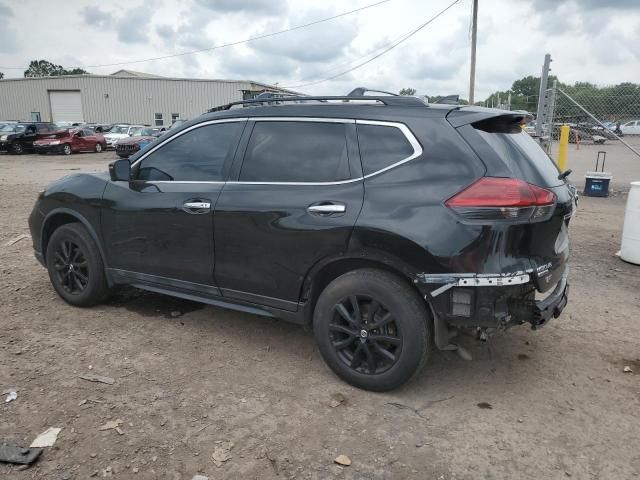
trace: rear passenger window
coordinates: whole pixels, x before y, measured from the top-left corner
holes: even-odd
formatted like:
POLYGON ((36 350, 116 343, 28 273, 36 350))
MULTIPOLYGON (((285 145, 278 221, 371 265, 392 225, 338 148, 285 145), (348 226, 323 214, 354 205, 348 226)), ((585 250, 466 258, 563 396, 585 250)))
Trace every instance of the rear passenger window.
POLYGON ((223 181, 223 167, 226 159, 233 154, 243 128, 244 122, 231 122, 203 126, 182 134, 167 142, 141 161, 137 178, 141 180, 170 181, 223 181))
POLYGON ((375 172, 390 166, 409 157, 414 153, 414 149, 400 129, 390 126, 359 124, 357 125, 358 139, 364 174, 367 175, 375 172))
POLYGON ((342 123, 301 122, 287 121, 257 121, 254 127, 246 152, 240 175, 240 181, 265 182, 330 182, 350 179, 345 130, 346 126, 342 123))

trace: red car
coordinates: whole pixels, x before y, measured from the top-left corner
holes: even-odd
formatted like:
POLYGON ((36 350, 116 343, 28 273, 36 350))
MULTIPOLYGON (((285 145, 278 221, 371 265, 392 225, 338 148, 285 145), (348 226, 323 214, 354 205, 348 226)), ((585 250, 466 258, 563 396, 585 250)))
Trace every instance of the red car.
POLYGON ((71 128, 58 131, 41 139, 34 141, 33 146, 36 152, 41 153, 46 153, 51 152, 69 155, 74 152, 90 151, 98 153, 106 149, 106 141, 102 134, 93 132, 92 130, 83 128, 71 128))

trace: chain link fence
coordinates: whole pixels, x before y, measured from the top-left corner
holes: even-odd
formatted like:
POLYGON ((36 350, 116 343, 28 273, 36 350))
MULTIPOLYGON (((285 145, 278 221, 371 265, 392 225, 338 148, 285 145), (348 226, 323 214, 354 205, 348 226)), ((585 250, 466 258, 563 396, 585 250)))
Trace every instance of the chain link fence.
POLYGON ((546 112, 544 116, 543 135, 548 139, 547 147, 551 152, 554 143, 558 141, 561 125, 566 124, 570 126, 569 142, 579 147, 580 143, 602 145, 617 143, 623 145, 640 158, 640 88, 637 84, 624 83, 611 87, 599 87, 589 84, 578 84, 561 88, 556 85, 547 90, 546 112))

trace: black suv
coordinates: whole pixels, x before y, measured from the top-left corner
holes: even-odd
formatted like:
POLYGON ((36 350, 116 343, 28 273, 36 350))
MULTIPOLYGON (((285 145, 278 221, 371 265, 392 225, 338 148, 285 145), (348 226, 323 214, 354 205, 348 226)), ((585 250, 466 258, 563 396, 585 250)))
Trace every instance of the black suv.
POLYGON ((29 220, 37 259, 47 267, 54 288, 67 303, 86 307, 103 301, 113 285, 127 285, 242 311, 289 320, 312 327, 323 358, 335 373, 353 385, 370 390, 390 390, 418 373, 433 348, 454 350, 454 334, 469 330, 483 337, 497 330, 525 323, 537 328, 560 314, 567 301, 568 224, 574 209, 574 191, 552 161, 520 127, 526 119, 522 113, 472 107, 428 105, 415 97, 314 97, 242 102, 215 109, 172 130, 151 147, 110 165, 110 174, 75 174, 53 183, 39 197, 29 220), (536 301, 536 292, 545 292, 545 299, 536 301))
POLYGON ((25 123, 11 123, 0 127, 0 151, 5 151, 16 154, 21 154, 25 152, 34 150, 33 143, 34 141, 45 137, 51 133, 59 129, 53 123, 43 122, 27 122, 25 123))

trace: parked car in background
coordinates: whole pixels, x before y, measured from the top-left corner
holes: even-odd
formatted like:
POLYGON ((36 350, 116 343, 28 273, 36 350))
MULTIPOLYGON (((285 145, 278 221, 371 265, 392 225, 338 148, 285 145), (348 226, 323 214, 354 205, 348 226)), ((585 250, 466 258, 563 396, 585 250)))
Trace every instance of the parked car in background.
POLYGON ((624 135, 640 135, 640 120, 632 120, 621 124, 620 129, 624 135))
POLYGON ((532 122, 528 122, 524 127, 524 131, 530 135, 535 135, 536 127, 536 121, 530 121, 532 122))
POLYGON ((153 128, 149 127, 135 132, 133 136, 120 139, 115 142, 115 149, 118 156, 122 158, 127 158, 137 152, 144 149, 155 141, 160 136, 165 133, 158 128, 153 128))
POLYGON ((26 122, 24 123, 6 124, 0 128, 0 151, 5 151, 16 154, 21 154, 25 152, 33 151, 33 145, 34 141, 43 138, 58 129, 53 123, 45 122, 26 122))
POLYGON ((95 132, 98 133, 105 133, 109 131, 112 127, 112 124, 104 124, 91 123, 84 125, 85 128, 89 128, 95 132))
POLYGON ((61 153, 67 155, 76 152, 100 152, 106 149, 106 141, 103 135, 92 131, 91 129, 85 128, 71 127, 73 128, 63 129, 46 136, 34 142, 34 147, 35 151, 42 154, 47 153, 61 153))
POLYGON ((107 148, 114 148, 114 144, 117 140, 128 137, 132 136, 137 132, 145 128, 144 125, 117 124, 112 126, 110 130, 104 134, 105 140, 106 140, 107 148))

